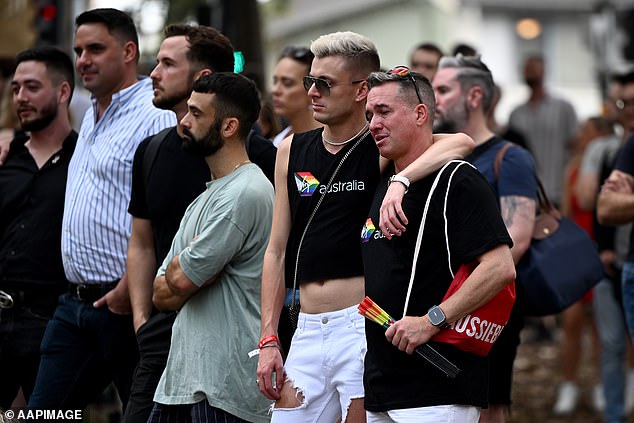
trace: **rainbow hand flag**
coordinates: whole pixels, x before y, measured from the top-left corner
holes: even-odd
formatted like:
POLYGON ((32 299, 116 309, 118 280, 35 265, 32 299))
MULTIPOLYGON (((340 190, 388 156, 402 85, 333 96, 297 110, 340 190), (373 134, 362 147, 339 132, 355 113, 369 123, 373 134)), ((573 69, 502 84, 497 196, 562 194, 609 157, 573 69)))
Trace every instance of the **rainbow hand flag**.
MULTIPOLYGON (((462 371, 431 346, 427 344, 423 344, 415 348, 415 352, 426 360, 435 367, 441 371, 448 377, 453 379, 462 371)), ((359 313, 366 318, 382 326, 386 329, 396 322, 393 318, 372 300, 366 296, 364 300, 359 304, 358 309, 359 313)))

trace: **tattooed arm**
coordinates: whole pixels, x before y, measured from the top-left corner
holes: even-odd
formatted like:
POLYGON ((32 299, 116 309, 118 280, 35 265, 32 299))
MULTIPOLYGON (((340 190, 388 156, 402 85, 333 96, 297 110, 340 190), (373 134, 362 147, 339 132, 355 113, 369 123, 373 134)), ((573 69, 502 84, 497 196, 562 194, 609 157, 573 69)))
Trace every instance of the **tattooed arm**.
POLYGON ((509 233, 513 241, 513 246, 511 251, 515 264, 517 264, 530 245, 533 230, 535 221, 536 203, 535 199, 522 196, 500 196, 500 206, 502 217, 509 233))

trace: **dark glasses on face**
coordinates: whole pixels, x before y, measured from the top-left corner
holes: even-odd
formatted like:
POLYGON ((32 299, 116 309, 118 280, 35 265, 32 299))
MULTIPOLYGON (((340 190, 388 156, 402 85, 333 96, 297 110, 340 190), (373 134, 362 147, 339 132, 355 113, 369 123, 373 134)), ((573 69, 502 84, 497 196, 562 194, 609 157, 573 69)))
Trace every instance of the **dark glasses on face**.
POLYGON ((397 66, 387 72, 387 74, 397 75, 402 76, 409 77, 408 79, 411 81, 415 89, 416 94, 420 104, 424 104, 419 89, 413 76, 410 69, 405 66, 397 66))
MULTIPOLYGON (((304 76, 303 80, 303 84, 306 91, 309 91, 314 84, 319 93, 323 96, 329 96, 330 92, 330 89, 337 85, 345 84, 345 82, 335 83, 325 79, 308 76, 304 76)), ((356 84, 365 81, 364 79, 350 81, 350 84, 356 84)))

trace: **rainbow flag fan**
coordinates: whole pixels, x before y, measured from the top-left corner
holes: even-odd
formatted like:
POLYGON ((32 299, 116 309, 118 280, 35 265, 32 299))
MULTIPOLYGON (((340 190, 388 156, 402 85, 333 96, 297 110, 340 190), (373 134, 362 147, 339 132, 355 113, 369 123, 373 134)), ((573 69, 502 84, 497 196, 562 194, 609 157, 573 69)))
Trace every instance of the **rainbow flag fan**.
MULTIPOLYGON (((462 371, 431 346, 427 344, 422 344, 415 349, 415 352, 441 371, 448 377, 453 379, 462 371)), ((386 329, 395 322, 393 318, 372 300, 366 296, 364 300, 359 304, 358 309, 359 313, 366 318, 382 326, 386 329)))

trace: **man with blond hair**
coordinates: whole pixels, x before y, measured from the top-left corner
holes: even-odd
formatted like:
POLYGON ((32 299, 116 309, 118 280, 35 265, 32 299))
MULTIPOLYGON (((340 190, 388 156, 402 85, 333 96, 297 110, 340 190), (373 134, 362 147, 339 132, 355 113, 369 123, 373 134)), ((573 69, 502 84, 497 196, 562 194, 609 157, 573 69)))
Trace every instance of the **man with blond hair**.
MULTIPOLYGON (((272 418, 273 422, 323 421, 364 422, 363 358, 365 353, 365 323, 356 308, 364 296, 364 282, 359 237, 380 173, 379 155, 365 118, 365 104, 368 91, 366 80, 368 74, 379 69, 379 57, 372 40, 352 32, 338 32, 321 36, 310 45, 315 56, 309 74, 303 80, 312 103, 313 115, 325 127, 287 138, 280 144, 276 166, 275 207, 271 237, 264 260, 262 292, 262 323, 257 382, 262 393, 276 402, 272 418), (300 292, 301 306, 298 325, 284 366, 277 336, 279 318, 287 289, 300 292)), ((395 182, 406 184, 437 168, 448 159, 468 152, 472 143, 464 136, 455 136, 455 141, 436 146, 417 163, 421 170, 406 169, 395 182)), ((397 217, 401 204, 387 213, 395 218, 388 223, 391 233, 398 235, 404 228, 397 217)))

